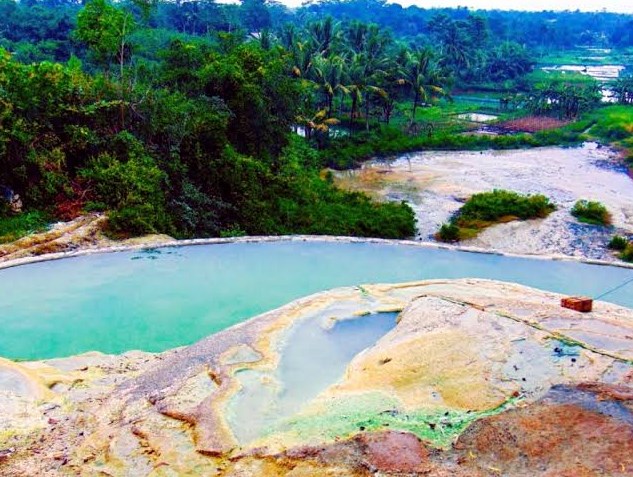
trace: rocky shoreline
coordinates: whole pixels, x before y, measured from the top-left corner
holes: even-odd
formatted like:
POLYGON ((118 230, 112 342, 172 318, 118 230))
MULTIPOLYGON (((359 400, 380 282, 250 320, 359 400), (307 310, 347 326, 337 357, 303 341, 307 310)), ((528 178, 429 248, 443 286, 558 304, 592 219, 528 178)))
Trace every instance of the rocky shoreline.
MULTIPOLYGON (((157 354, 130 352, 116 357, 94 353, 63 359, 18 363, 0 360, 0 468, 2 475, 206 475, 215 476, 290 475, 319 476, 411 475, 456 476, 530 475, 575 475, 588 471, 623 477, 633 471, 633 310, 598 301, 589 315, 559 308, 559 295, 508 283, 467 279, 342 288, 309 296, 211 336, 193 345, 157 354), (297 413, 273 421, 255 440, 238 441, 235 425, 248 425, 248 419, 231 419, 238 398, 254 383, 256 400, 281 393, 290 382, 278 370, 293 331, 299 324, 313 321, 329 328, 341 320, 360 320, 386 311, 401 311, 397 325, 370 347, 352 358, 343 377, 326 386, 297 413)), ((277 412, 263 405, 260 412, 277 412)))

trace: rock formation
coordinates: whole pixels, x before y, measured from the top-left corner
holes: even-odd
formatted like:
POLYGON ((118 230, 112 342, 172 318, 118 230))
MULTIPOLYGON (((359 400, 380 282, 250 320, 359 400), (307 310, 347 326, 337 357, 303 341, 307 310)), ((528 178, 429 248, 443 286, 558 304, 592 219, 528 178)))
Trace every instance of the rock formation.
POLYGON ((593 312, 584 314, 559 307, 560 296, 512 284, 481 280, 434 280, 415 283, 344 288, 310 296, 211 336, 191 346, 156 354, 132 352, 116 357, 96 353, 40 362, 0 362, 0 473, 4 476, 86 475, 139 476, 148 475, 295 476, 431 475, 438 476, 566 476, 603 475, 618 476, 633 475, 633 310, 597 301, 593 312), (376 313, 400 311, 397 324, 373 345, 353 357, 342 376, 329 383, 291 412, 280 405, 289 388, 321 379, 311 374, 283 374, 284 356, 300 325, 313 322, 334 334, 342 320, 370 320, 376 313))

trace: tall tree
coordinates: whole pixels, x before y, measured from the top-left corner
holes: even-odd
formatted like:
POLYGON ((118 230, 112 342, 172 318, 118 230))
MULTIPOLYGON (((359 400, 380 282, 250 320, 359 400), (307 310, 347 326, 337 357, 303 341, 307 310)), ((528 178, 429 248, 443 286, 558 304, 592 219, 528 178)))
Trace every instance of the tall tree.
POLYGON ((434 54, 429 48, 410 52, 404 71, 404 80, 411 88, 413 95, 413 103, 412 107, 411 124, 415 121, 417 108, 421 103, 428 103, 434 98, 445 95, 446 93, 444 87, 447 81, 441 70, 435 61, 434 54))
POLYGON ((101 64, 107 74, 111 63, 114 59, 118 60, 121 78, 123 76, 123 69, 125 60, 129 55, 129 38, 136 25, 133 15, 128 11, 114 5, 107 0, 90 0, 78 14, 76 34, 77 38, 89 47, 97 62, 101 64))
POLYGON ((241 0, 240 12, 243 26, 250 32, 260 32, 262 29, 271 28, 271 20, 270 13, 266 5, 265 0, 241 0))

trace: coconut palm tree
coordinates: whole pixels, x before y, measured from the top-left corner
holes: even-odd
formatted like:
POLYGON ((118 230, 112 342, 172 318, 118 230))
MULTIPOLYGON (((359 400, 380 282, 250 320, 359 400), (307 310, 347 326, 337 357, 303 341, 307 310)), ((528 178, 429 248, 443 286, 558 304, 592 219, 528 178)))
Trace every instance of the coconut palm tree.
POLYGON ((328 118, 326 109, 318 110, 313 116, 303 116, 301 115, 296 118, 297 124, 298 124, 304 127, 306 139, 310 140, 316 138, 319 147, 322 143, 324 138, 327 138, 331 126, 338 124, 338 120, 334 118, 328 118))
POLYGON ((327 116, 331 117, 333 112, 334 96, 340 91, 347 94, 348 90, 342 83, 345 66, 345 58, 341 56, 324 57, 322 54, 314 57, 312 61, 312 79, 325 96, 326 100, 327 116))
POLYGON ((381 80, 386 74, 385 68, 387 64, 387 58, 371 58, 364 54, 354 54, 348 63, 348 67, 347 71, 345 89, 351 97, 352 103, 350 114, 350 120, 351 126, 357 114, 359 106, 364 103, 365 109, 365 126, 367 131, 369 131, 369 115, 371 96, 376 95, 382 97, 386 97, 387 93, 381 86, 381 80))
POLYGON ((432 50, 426 49, 422 49, 410 53, 406 64, 403 71, 403 77, 401 83, 410 85, 413 95, 413 101, 411 123, 415 122, 417 107, 421 104, 429 103, 432 99, 446 95, 445 86, 448 80, 436 63, 432 50))
POLYGON ((633 76, 630 75, 619 78, 615 83, 613 87, 613 94, 614 96, 620 104, 633 104, 633 76))
POLYGON ((354 21, 347 29, 345 34, 349 51, 349 56, 346 87, 352 99, 352 106, 350 114, 351 121, 353 121, 359 105, 364 102, 365 110, 365 122, 366 130, 369 131, 369 117, 371 98, 376 96, 384 98, 388 95, 382 86, 387 75, 387 71, 390 61, 387 55, 388 47, 392 41, 387 33, 383 31, 376 25, 367 25, 354 21))
POLYGON ((320 21, 313 22, 307 25, 307 32, 316 52, 324 56, 328 57, 339 35, 340 30, 338 22, 337 24, 332 17, 329 16, 320 21))

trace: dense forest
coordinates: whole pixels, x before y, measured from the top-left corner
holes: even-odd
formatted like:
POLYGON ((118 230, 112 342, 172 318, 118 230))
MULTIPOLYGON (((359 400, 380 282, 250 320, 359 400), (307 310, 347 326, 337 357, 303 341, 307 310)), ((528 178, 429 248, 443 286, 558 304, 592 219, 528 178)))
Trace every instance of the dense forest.
MULTIPOLYGON (((516 103, 537 113, 574 117, 594 107, 601 97, 598 86, 586 78, 573 84, 548 81, 535 87, 526 79, 543 56, 581 45, 625 50, 633 44, 631 16, 603 13, 553 12, 531 13, 407 8, 382 2, 359 0, 312 3, 292 12, 274 1, 246 0, 232 6, 208 0, 162 2, 150 0, 121 1, 0 0, 0 191, 7 199, 20 195, 20 208, 1 202, 0 218, 28 212, 42 220, 72 218, 87 210, 108 211, 111 233, 121 235, 163 232, 180 237, 231 234, 318 233, 402 238, 414 235, 414 214, 405 203, 376 203, 363 194, 339 191, 323 167, 342 165, 337 153, 350 144, 357 152, 377 137, 417 144, 442 137, 416 123, 421 108, 442 101, 450 103, 454 91, 480 85, 514 91, 504 104, 516 103)), ((623 78, 615 90, 621 103, 633 102, 631 79, 623 78)))

